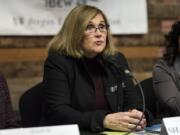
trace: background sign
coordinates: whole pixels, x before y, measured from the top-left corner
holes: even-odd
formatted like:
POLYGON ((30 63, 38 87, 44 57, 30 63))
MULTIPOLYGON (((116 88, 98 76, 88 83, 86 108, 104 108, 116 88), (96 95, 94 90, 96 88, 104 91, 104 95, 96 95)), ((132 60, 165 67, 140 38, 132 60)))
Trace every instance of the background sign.
POLYGON ((66 16, 72 8, 79 4, 85 4, 92 5, 98 7, 104 11, 108 18, 110 23, 110 27, 113 34, 143 34, 148 32, 147 23, 147 5, 146 0, 0 0, 0 19, 1 17, 0 26, 0 35, 53 35, 57 33, 61 28, 63 23, 66 16))

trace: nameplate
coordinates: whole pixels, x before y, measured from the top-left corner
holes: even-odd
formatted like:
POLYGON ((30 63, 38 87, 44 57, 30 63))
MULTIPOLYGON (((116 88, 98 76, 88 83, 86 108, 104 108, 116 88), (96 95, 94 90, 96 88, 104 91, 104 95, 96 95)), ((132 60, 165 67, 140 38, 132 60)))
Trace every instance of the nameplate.
POLYGON ((179 117, 175 117, 163 118, 162 123, 162 125, 160 135, 180 135, 180 117, 178 116, 179 117))
POLYGON ((80 135, 78 126, 76 125, 63 125, 59 126, 48 126, 40 127, 26 128, 22 128, 10 129, 6 129, 0 130, 0 135, 80 135))

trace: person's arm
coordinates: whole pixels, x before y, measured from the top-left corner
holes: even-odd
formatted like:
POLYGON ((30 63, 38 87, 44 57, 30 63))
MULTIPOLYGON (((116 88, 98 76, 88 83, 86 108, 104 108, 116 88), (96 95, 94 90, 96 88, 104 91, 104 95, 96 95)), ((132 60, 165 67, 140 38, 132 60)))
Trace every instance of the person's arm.
POLYGON ((93 111, 81 112, 73 107, 72 106, 71 99, 73 95, 72 94, 72 90, 70 85, 69 74, 72 74, 66 70, 70 70, 67 68, 72 66, 67 66, 67 64, 71 64, 66 62, 68 61, 59 60, 58 56, 54 56, 56 57, 51 57, 46 61, 44 71, 44 80, 45 100, 45 117, 49 124, 78 124, 81 130, 82 129, 98 132, 104 130, 103 125, 103 120, 108 111, 103 110, 97 110, 93 111))
POLYGON ((158 67, 154 67, 153 72, 153 78, 154 88, 156 95, 160 101, 164 103, 164 104, 170 108, 178 115, 180 114, 180 89, 179 91, 172 77, 168 72, 163 69, 158 67))
MULTIPOLYGON (((139 123, 140 124, 136 127, 136 130, 143 130, 146 125, 146 118, 144 117, 140 123, 139 122, 143 114, 142 112, 137 110, 137 108, 141 108, 142 110, 139 94, 135 88, 132 79, 129 75, 125 75, 122 80, 123 82, 123 95, 124 103, 123 101, 124 112, 119 112, 115 113, 107 114, 104 120, 104 127, 108 128, 109 129, 123 131, 129 131, 131 130, 139 123)), ((113 62, 116 62, 115 66, 116 65, 118 64, 119 69, 117 70, 122 70, 123 73, 125 70, 129 70, 128 64, 127 61, 124 56, 120 53, 117 55, 116 56, 114 60, 113 58, 113 62)))

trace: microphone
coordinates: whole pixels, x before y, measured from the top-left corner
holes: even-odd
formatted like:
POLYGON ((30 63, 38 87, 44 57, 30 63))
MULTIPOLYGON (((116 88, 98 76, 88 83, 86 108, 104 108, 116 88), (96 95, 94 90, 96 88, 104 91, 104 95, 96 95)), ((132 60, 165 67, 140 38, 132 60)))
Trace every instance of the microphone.
POLYGON ((124 73, 132 78, 136 83, 140 91, 142 97, 143 109, 142 107, 143 111, 141 112, 143 112, 141 117, 139 121, 133 129, 123 135, 128 135, 135 130, 138 125, 139 125, 143 118, 145 111, 145 107, 146 109, 145 104, 145 98, 143 90, 141 85, 134 76, 127 68, 126 70, 125 68, 124 73))
MULTIPOLYGON (((123 135, 128 135, 132 132, 135 131, 135 130, 142 120, 145 112, 145 107, 146 109, 145 104, 145 98, 143 90, 141 85, 134 76, 127 68, 125 70, 125 68, 120 65, 122 64, 117 64, 120 62, 115 59, 111 58, 109 58, 108 61, 112 64, 113 64, 115 68, 116 68, 120 75, 122 75, 122 73, 129 76, 130 77, 135 81, 140 91, 142 97, 142 101, 143 107, 142 105, 143 109, 142 107, 143 111, 141 112, 143 112, 141 117, 139 121, 133 129, 132 129, 128 132, 123 135)), ((118 93, 118 97, 120 97, 120 93, 118 93)), ((116 109, 119 110, 119 107, 116 109)))
POLYGON ((127 69, 125 69, 124 72, 125 74, 130 76, 133 77, 134 77, 132 73, 127 69))

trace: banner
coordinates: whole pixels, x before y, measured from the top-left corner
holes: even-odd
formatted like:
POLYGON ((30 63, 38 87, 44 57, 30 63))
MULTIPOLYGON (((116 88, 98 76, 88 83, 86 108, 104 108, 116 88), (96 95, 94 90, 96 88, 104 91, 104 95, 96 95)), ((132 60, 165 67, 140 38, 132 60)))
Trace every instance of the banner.
POLYGON ((53 35, 57 33, 61 28, 65 18, 72 8, 79 4, 83 4, 92 5, 97 7, 101 9, 106 15, 109 20, 110 24, 110 28, 113 34, 142 34, 147 33, 148 29, 147 22, 147 5, 146 0, 0 0, 0 19, 1 17, 0 26, 0 35, 53 35))

